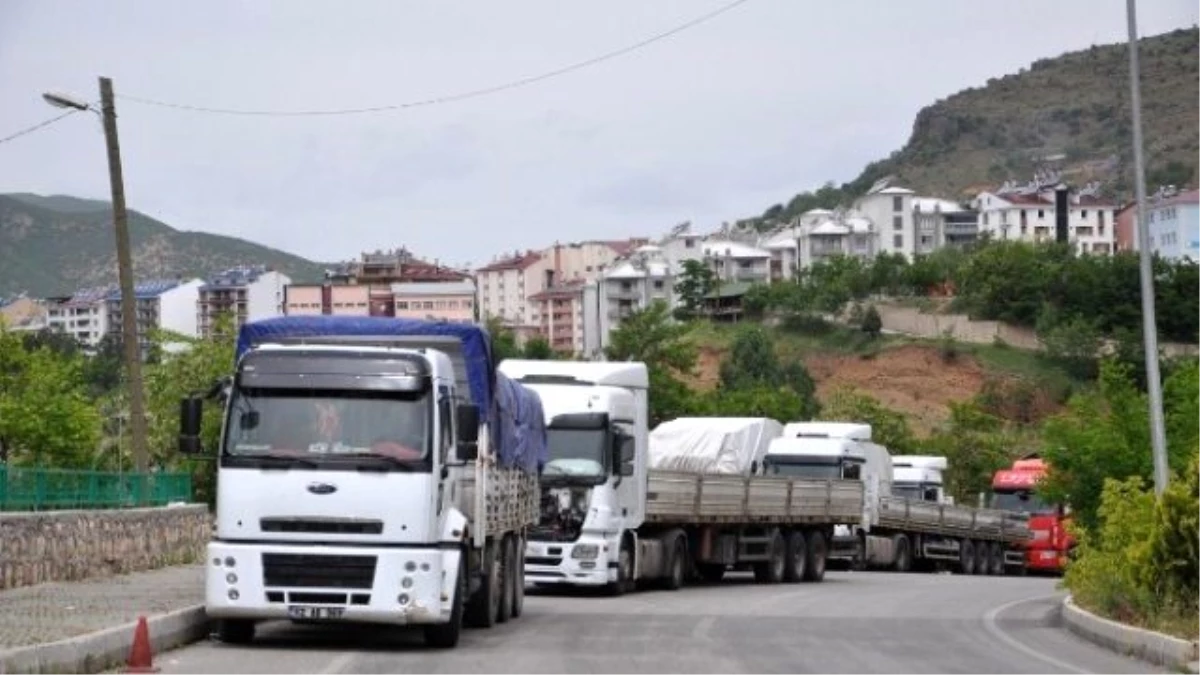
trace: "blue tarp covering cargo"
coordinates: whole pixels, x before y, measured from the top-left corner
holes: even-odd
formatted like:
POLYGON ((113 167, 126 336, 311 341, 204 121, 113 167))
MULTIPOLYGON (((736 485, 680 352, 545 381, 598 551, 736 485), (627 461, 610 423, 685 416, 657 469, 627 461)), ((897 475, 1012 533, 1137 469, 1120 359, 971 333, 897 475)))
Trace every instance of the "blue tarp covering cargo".
POLYGON ((480 407, 501 465, 507 467, 518 467, 528 471, 539 471, 548 459, 548 452, 543 411, 540 400, 533 392, 496 371, 492 355, 490 335, 478 325, 383 317, 291 316, 256 321, 243 325, 239 333, 236 355, 238 359, 248 350, 258 344, 312 337, 384 338, 421 337, 457 339, 461 350, 461 366, 466 372, 457 379, 466 381, 470 401, 480 407))

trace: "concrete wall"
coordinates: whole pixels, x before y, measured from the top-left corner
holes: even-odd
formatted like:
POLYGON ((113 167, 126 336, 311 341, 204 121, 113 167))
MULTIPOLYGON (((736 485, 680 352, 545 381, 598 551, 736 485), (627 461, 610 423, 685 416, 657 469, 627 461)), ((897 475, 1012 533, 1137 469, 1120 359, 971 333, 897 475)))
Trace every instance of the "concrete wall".
POLYGON ((202 558, 211 534, 211 517, 205 505, 191 504, 175 507, 116 510, 39 512, 35 513, 0 513, 0 590, 55 581, 71 581, 144 570, 196 561, 202 558))

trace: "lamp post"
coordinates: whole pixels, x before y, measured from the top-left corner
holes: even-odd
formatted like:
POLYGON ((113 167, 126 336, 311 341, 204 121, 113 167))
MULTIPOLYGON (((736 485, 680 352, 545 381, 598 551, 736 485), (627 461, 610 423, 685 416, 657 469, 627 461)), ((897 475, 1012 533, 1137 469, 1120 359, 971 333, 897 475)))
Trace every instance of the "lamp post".
MULTIPOLYGON (((100 76, 101 114, 105 133, 112 202, 121 302, 122 332, 129 401, 129 418, 132 440, 132 453, 136 470, 143 473, 148 469, 147 435, 141 366, 141 352, 137 326, 137 302, 135 297, 129 235, 116 118, 112 79, 100 76)), ((42 96, 48 103, 56 107, 96 112, 92 104, 66 94, 46 93, 42 96)))
POLYGON ((1139 251, 1143 333, 1155 485, 1155 492, 1161 496, 1169 480, 1166 450, 1165 427, 1159 366, 1154 287, 1151 254, 1151 244, 1145 213, 1147 204, 1141 116, 1140 77, 1136 20, 1136 0, 1126 0, 1130 72, 1130 83, 1135 170, 1136 214, 1139 251))

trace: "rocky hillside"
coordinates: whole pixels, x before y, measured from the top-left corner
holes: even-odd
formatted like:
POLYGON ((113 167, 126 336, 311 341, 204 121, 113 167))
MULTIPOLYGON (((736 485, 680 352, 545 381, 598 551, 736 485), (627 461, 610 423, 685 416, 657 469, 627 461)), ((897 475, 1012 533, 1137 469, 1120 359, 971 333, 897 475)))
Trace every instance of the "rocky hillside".
MULTIPOLYGON (((0 195, 0 297, 22 292, 37 297, 69 293, 77 288, 117 282, 117 269, 110 207, 107 202, 55 195, 48 197, 26 194, 0 195)), ((129 212, 135 274, 138 279, 180 276, 205 276, 239 264, 263 264, 274 267, 298 280, 312 280, 321 278, 324 266, 294 255, 237 238, 194 232, 183 232, 135 211, 129 212)))
MULTIPOLYGON (((1041 60, 1020 72, 989 80, 984 86, 967 89, 927 107, 918 113, 909 142, 889 157, 869 165, 855 181, 796 196, 791 203, 774 206, 764 216, 784 218, 815 207, 829 207, 865 192, 874 182, 886 176, 921 193, 961 199, 1010 179, 1027 182, 1038 165, 1062 167, 1065 179, 1077 185, 1097 179, 1119 199, 1131 195, 1133 172, 1127 49, 1124 44, 1112 44, 1041 60)), ((1191 28, 1142 39, 1139 44, 1147 182, 1152 192, 1160 184, 1195 185, 1200 147, 1197 119, 1200 114, 1200 30, 1191 28)))

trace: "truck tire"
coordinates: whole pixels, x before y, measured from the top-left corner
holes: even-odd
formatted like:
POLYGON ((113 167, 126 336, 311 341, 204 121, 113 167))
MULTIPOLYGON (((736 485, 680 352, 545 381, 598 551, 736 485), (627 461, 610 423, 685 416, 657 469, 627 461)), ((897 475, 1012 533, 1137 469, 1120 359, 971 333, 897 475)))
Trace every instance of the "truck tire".
POLYGON ((256 626, 254 620, 242 619, 222 619, 217 622, 217 636, 220 641, 227 644, 242 645, 252 642, 255 635, 256 626))
POLYGON ((968 539, 963 539, 960 543, 959 567, 962 574, 966 575, 970 575, 974 574, 975 568, 975 548, 972 541, 968 539))
POLYGON ((811 582, 821 582, 825 575, 827 559, 827 541, 823 532, 819 530, 813 530, 807 534, 807 561, 804 579, 811 582))
POLYGON ((677 590, 683 586, 687 573, 688 554, 685 536, 676 536, 673 541, 669 562, 668 572, 663 582, 663 587, 667 590, 677 590))
POLYGON ((457 578, 457 585, 451 617, 448 623, 427 625, 423 629, 425 642, 427 646, 440 649, 450 649, 456 647, 459 641, 463 627, 465 596, 468 590, 465 568, 465 560, 466 554, 464 550, 459 566, 457 578))
POLYGON ((723 580, 727 567, 724 563, 699 563, 697 566, 697 571, 702 580, 706 583, 714 584, 719 583, 723 580))
POLYGON ((1005 573, 1004 548, 1002 543, 993 541, 989 547, 989 573, 994 576, 1003 576, 1005 573))
POLYGON ((894 537, 895 555, 893 563, 893 570, 900 573, 906 573, 912 570, 912 552, 911 543, 908 537, 904 534, 899 534, 894 537))
POLYGON ((525 540, 523 536, 515 539, 516 554, 515 557, 515 581, 512 587, 512 617, 517 618, 521 616, 523 612, 523 606, 525 595, 525 576, 524 572, 525 552, 525 540))
POLYGON ((985 541, 974 541, 975 551, 975 566, 974 575, 987 575, 990 567, 989 550, 989 542, 985 541))
POLYGON ((512 617, 513 589, 515 581, 515 549, 512 535, 505 535, 501 541, 500 549, 500 575, 501 583, 498 592, 500 597, 497 609, 496 618, 496 623, 505 623, 512 617))
POLYGON ((797 530, 789 533, 786 545, 786 564, 784 576, 785 581, 792 583, 800 582, 804 579, 807 566, 807 549, 805 539, 802 532, 797 530))
POLYGON ((785 575, 786 565, 786 548, 783 536, 779 531, 775 529, 768 545, 768 560, 754 564, 753 569, 756 582, 762 584, 777 584, 782 582, 785 575))
POLYGON ((609 583, 605 588, 607 594, 614 597, 623 595, 628 590, 632 582, 633 564, 633 552, 627 540, 623 540, 618 554, 617 573, 617 577, 616 581, 609 583))
POLYGON ((467 607, 465 617, 467 624, 473 627, 484 628, 489 628, 493 626, 498 612, 500 583, 496 541, 486 543, 482 556, 481 582, 479 587, 472 596, 467 607))

